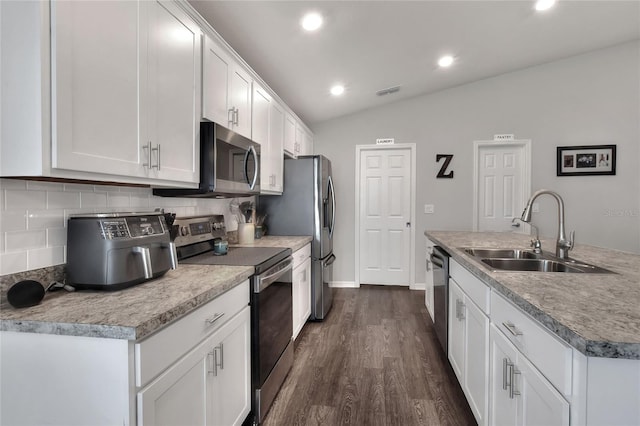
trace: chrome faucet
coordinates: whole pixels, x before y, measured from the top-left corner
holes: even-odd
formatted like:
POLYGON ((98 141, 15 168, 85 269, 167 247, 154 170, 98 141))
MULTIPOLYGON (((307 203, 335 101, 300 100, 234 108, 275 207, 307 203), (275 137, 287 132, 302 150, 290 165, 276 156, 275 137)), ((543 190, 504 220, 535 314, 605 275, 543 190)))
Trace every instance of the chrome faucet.
POLYGON ((550 190, 542 189, 535 192, 528 201, 522 214, 521 219, 524 222, 530 223, 533 203, 541 195, 548 194, 554 197, 558 204, 558 235, 556 245, 556 256, 562 259, 568 259, 568 252, 572 249, 574 245, 575 231, 572 231, 568 241, 565 234, 564 217, 564 204, 563 200, 559 194, 550 190))

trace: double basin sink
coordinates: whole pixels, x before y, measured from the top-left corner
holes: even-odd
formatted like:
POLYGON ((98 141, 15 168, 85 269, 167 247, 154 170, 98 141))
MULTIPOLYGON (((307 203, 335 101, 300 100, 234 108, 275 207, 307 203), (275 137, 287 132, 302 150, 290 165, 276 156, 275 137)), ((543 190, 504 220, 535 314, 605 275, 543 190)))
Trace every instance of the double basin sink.
POLYGON ((576 273, 613 273, 613 272, 597 266, 572 259, 561 259, 545 253, 536 253, 530 250, 512 249, 476 248, 460 248, 466 253, 480 260, 494 270, 510 271, 515 272, 553 272, 576 273))

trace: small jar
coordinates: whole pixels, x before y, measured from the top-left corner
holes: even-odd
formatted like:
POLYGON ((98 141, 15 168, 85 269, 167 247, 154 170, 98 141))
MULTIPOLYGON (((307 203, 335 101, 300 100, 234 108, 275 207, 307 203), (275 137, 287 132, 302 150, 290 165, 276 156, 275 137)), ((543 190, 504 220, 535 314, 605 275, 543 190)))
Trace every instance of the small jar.
POLYGON ((214 254, 217 255, 226 255, 228 251, 228 241, 220 239, 214 241, 214 254))

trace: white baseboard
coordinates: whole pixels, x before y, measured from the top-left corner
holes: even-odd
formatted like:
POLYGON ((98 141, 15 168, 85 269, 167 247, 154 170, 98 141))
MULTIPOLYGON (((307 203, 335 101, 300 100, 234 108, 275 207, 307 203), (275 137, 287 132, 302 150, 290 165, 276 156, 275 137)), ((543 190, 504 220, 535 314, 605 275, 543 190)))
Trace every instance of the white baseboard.
POLYGON ((411 291, 412 290, 425 290, 426 288, 426 283, 414 283, 414 285, 409 287, 411 291))
POLYGON ((329 284, 330 287, 339 288, 359 288, 359 286, 353 281, 331 281, 329 284))

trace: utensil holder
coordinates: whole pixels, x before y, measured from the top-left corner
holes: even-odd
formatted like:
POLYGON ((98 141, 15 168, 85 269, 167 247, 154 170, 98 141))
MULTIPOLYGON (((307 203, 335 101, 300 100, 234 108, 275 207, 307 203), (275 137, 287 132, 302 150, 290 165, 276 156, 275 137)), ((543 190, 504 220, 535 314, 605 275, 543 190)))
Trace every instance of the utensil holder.
POLYGON ((253 223, 238 223, 238 240, 239 244, 251 244, 254 242, 255 228, 253 223))

